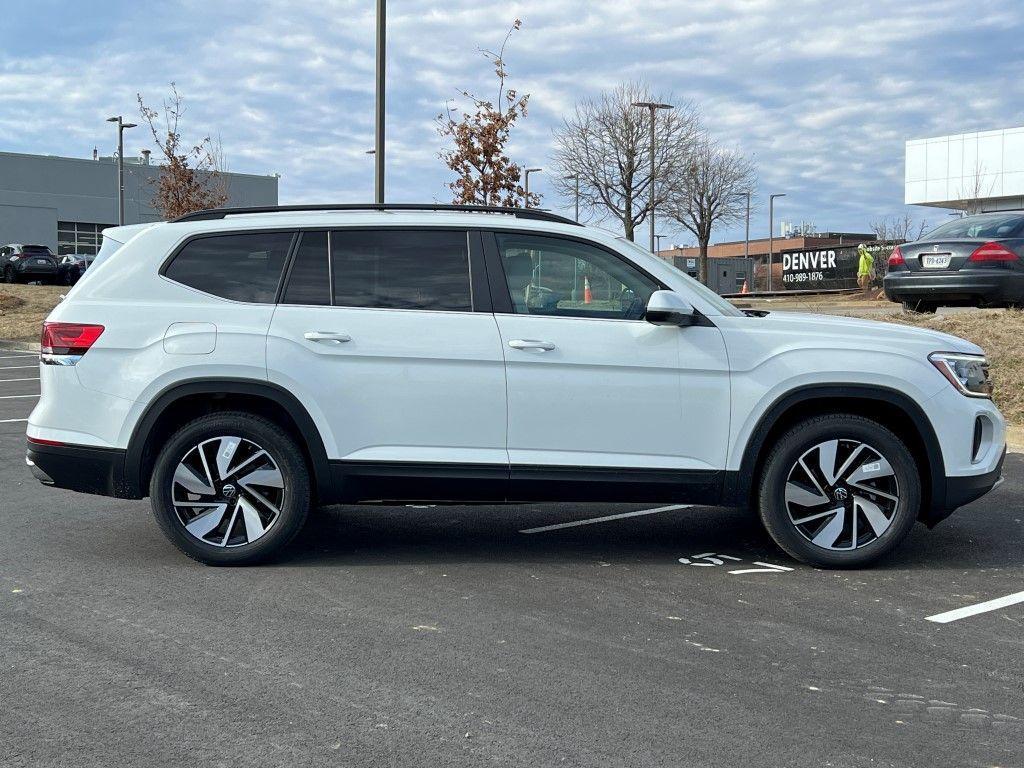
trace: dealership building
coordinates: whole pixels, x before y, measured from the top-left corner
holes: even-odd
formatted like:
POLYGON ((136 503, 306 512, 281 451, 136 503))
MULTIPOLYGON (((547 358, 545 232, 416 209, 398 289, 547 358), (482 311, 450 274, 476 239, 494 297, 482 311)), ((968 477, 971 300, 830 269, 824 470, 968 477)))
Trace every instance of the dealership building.
POLYGON ((906 141, 905 149, 905 203, 966 211, 973 213, 1024 209, 1024 127, 1018 127, 906 141))
MULTIPOLYGON (((54 253, 94 254, 99 249, 102 229, 118 223, 118 175, 116 158, 95 156, 91 159, 0 152, 0 245, 13 243, 48 245, 54 253)), ((160 166, 150 163, 148 152, 137 158, 125 157, 124 168, 125 199, 125 224, 159 221, 162 215, 152 207, 154 184, 160 173, 160 166)), ((278 176, 224 173, 223 178, 229 199, 227 205, 238 206, 278 205, 278 176)))

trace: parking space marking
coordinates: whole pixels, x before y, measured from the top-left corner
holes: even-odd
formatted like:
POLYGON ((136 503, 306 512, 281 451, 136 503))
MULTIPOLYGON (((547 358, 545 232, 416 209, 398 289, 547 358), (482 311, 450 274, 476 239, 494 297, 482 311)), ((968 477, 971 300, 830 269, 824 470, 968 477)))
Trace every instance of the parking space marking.
POLYGON ((30 369, 38 368, 38 364, 34 365, 14 366, 0 366, 0 370, 30 369))
POLYGON ((0 360, 11 359, 25 359, 38 358, 38 354, 24 354, 20 355, 16 355, 0 356, 0 360))
POLYGON ((21 418, 19 419, 0 419, 0 423, 28 422, 28 418, 21 418))
POLYGON ((633 517, 642 516, 692 507, 688 504, 678 504, 650 509, 610 515, 564 523, 519 530, 524 534, 530 534, 600 523, 633 517))
POLYGON ((26 378, 4 379, 0 379, 0 384, 14 382, 35 381, 39 381, 41 377, 32 377, 30 378, 26 378))
POLYGON ((983 613, 989 612, 1024 602, 1024 591, 1005 596, 962 608, 926 617, 927 621, 943 624, 948 623, 983 613))
POLYGON ((32 398, 36 398, 38 399, 41 395, 37 393, 35 394, 28 394, 8 395, 0 396, 0 399, 9 399, 32 398))

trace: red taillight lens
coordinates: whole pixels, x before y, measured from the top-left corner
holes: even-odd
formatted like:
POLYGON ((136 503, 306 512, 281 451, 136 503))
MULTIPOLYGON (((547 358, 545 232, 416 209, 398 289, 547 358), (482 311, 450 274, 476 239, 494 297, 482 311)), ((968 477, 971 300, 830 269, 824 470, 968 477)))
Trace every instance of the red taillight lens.
POLYGON ((35 445, 52 446, 64 446, 65 443, 55 440, 31 437, 27 437, 28 442, 35 445))
POLYGON ((44 322, 41 338, 41 353, 45 355, 83 355, 96 341, 104 331, 104 326, 71 323, 49 322, 44 322))
POLYGON ((970 262, 1009 262, 1018 260, 1017 254, 998 243, 994 242, 989 242, 979 247, 973 252, 969 258, 970 262))
POLYGON ((897 246, 888 258, 888 267, 891 268, 897 266, 901 266, 905 264, 905 261, 901 250, 899 246, 897 246))

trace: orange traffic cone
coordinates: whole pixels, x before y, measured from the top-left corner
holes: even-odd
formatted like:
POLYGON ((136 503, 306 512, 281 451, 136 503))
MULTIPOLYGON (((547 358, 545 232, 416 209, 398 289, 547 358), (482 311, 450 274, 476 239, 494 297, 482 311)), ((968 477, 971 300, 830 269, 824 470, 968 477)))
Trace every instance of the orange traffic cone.
POLYGON ((747 294, 749 293, 748 284, 746 280, 745 279, 740 292, 742 294, 747 294))
POLYGON ((584 278, 584 304, 591 304, 593 300, 593 296, 591 288, 589 281, 589 279, 586 275, 584 278))

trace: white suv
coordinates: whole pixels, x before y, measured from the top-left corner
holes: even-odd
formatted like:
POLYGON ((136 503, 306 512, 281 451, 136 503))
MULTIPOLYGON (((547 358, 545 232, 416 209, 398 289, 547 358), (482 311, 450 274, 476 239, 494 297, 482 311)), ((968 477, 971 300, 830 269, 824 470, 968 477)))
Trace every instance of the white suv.
POLYGON ((657 257, 629 242, 542 211, 391 205, 206 211, 166 223, 110 229, 103 253, 44 324, 41 357, 42 395, 29 420, 27 461, 43 484, 125 498, 151 497, 157 521, 170 540, 190 556, 210 564, 248 563, 266 558, 290 542, 315 504, 396 501, 484 502, 569 501, 683 502, 755 507, 775 542, 797 559, 824 566, 860 566, 893 549, 918 519, 931 526, 998 483, 1004 454, 1004 420, 990 399, 987 364, 979 347, 949 335, 876 322, 786 313, 743 312, 657 257))

